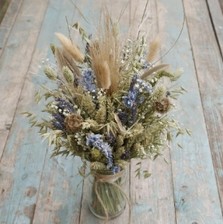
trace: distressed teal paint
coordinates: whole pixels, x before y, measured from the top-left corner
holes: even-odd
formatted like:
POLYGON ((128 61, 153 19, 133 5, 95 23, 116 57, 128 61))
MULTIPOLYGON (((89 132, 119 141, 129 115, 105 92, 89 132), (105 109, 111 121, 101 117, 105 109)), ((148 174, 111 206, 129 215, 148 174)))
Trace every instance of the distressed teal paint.
MULTIPOLYGON (((73 219, 73 212, 78 213, 78 205, 80 205, 81 187, 77 190, 77 185, 80 181, 80 177, 76 176, 77 168, 80 162, 76 159, 71 158, 66 160, 65 158, 50 160, 50 152, 47 152, 47 148, 46 144, 42 144, 40 139, 37 135, 36 129, 32 130, 28 127, 27 120, 21 117, 20 112, 26 110, 35 110, 37 113, 41 110, 33 104, 27 92, 30 94, 30 89, 33 85, 27 78, 22 94, 16 113, 16 117, 1 161, 1 178, 7 181, 8 185, 3 186, 0 184, 1 188, 5 193, 1 195, 0 210, 0 223, 29 223, 33 220, 34 213, 39 208, 39 204, 42 205, 38 194, 43 195, 48 191, 48 183, 50 172, 52 170, 56 184, 52 193, 54 201, 62 200, 61 205, 55 213, 58 213, 59 218, 62 222, 69 223, 68 219, 73 219), (65 173, 60 172, 62 166, 65 173), (67 188, 63 186, 65 179, 67 188), (29 193, 29 189, 32 189, 34 193, 29 193), (15 157, 15 162, 9 160, 15 157), (39 186, 42 178, 42 186, 39 186), (28 105, 26 100, 32 104, 28 105), (5 186, 9 189, 4 189, 5 186)), ((68 10, 71 12, 70 7, 59 0, 57 1, 51 1, 45 16, 36 48, 31 67, 37 63, 49 50, 49 45, 54 37, 54 32, 59 30, 59 25, 65 24, 65 17, 68 10)), ((45 79, 32 79, 39 83, 45 82, 45 79)), ((30 69, 29 74, 33 70, 30 69)))
MULTIPOLYGON (((16 116, 8 139, 0 166, 0 224, 20 223, 24 224, 30 223, 32 219, 34 223, 79 223, 80 205, 82 204, 83 220, 87 223, 94 224, 103 223, 94 217, 89 211, 85 199, 81 204, 82 184, 77 190, 77 186, 82 179, 75 174, 81 161, 73 158, 58 158, 50 159, 50 149, 42 143, 35 130, 29 129, 26 121, 19 113, 24 110, 33 110, 39 113, 39 108, 33 105, 29 95, 33 90, 33 83, 45 83, 46 79, 31 75, 33 69, 41 58, 46 56, 49 52, 49 43, 55 42, 54 32, 62 32, 67 34, 65 16, 68 16, 68 21, 75 22, 80 20, 71 3, 67 1, 51 0, 44 19, 29 71, 29 76, 25 84, 16 112, 16 116)), ((176 210, 176 221, 180 224, 196 223, 203 224, 222 224, 222 217, 219 199, 211 156, 210 149, 199 92, 199 88, 192 57, 191 47, 186 26, 184 31, 178 43, 171 52, 164 60, 176 67, 184 67, 185 72, 180 82, 189 91, 181 99, 176 115, 193 133, 192 137, 184 137, 179 139, 180 144, 185 148, 178 150, 175 143, 171 150, 173 173, 175 206, 176 210)), ((211 78, 205 83, 199 78, 206 116, 210 116, 210 120, 215 124, 221 123, 221 117, 218 110, 222 104, 222 92, 221 81, 216 90, 211 94, 213 88, 211 78), (217 105, 217 109, 212 109, 217 105)), ((168 35, 165 40, 166 50, 175 40, 180 29, 182 18, 182 3, 177 0, 161 1, 162 5, 167 10, 165 26, 165 30, 168 35)), ((157 208, 163 199, 171 202, 172 198, 158 198, 158 186, 157 191, 151 192, 151 200, 157 202, 157 207, 149 203, 136 203, 133 207, 133 219, 131 223, 144 223, 149 213, 151 223, 157 223, 157 216, 161 221, 162 215, 157 208)), ((5 61, 9 59, 18 43, 13 37, 17 29, 21 29, 21 25, 16 22, 9 40, 9 49, 1 60, 1 76, 8 72, 5 61)), ((211 135, 211 144, 217 152, 217 162, 221 165, 222 153, 222 142, 216 134, 220 129, 213 126, 206 126, 211 135)), ((92 18, 96 18, 91 9, 90 0, 83 11, 92 18)), ((108 223, 125 223, 126 219, 121 217, 108 223)), ((218 175, 222 177, 222 166, 219 165, 218 175)), ((199 46, 204 51, 211 47, 199 46)), ((203 58, 207 60, 209 56, 208 51, 203 58)), ((23 66, 28 67, 29 57, 23 66)), ((8 84, 7 76, 1 79, 8 84)), ((18 59, 18 57, 11 57, 12 62, 18 59)), ((215 80, 215 84, 220 81, 219 77, 215 80)), ((194 51, 196 56, 201 52, 194 51)), ((14 114, 15 106, 10 113, 14 114)), ((15 88, 21 89, 21 85, 15 88)), ((16 62, 13 68, 17 66, 16 62)), ((29 29, 33 28, 29 25, 29 29)))
MULTIPOLYGON (((179 143, 183 146, 184 149, 177 149, 177 145, 173 144, 171 152, 174 186, 174 192, 176 211, 176 222, 182 224, 186 224, 195 222, 205 224, 219 224, 223 223, 219 198, 214 171, 205 123, 199 91, 199 86, 196 75, 189 39, 187 27, 186 25, 179 41, 172 51, 165 58, 163 62, 173 64, 177 67, 184 67, 184 74, 180 80, 180 82, 188 91, 181 99, 180 104, 175 114, 176 118, 181 120, 186 126, 192 130, 192 137, 183 137, 179 139, 179 143)), ((170 46, 176 38, 181 26, 183 18, 183 14, 182 1, 174 0, 167 1, 161 0, 161 4, 167 11, 166 16, 165 31, 168 35, 165 40, 165 45, 170 46)), ((203 54, 203 52, 196 52, 198 53, 203 54)))
POLYGON ((4 49, 8 36, 9 36, 12 29, 14 23, 19 12, 20 6, 21 8, 22 0, 11 0, 9 4, 9 6, 3 19, 1 22, 0 31, 0 57, 3 51, 3 47, 4 49))

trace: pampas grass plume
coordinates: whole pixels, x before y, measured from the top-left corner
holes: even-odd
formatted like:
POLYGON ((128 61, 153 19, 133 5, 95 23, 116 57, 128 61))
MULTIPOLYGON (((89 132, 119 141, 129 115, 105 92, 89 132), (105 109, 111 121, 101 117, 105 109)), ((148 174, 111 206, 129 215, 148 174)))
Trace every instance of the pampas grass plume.
POLYGON ((110 71, 107 61, 103 61, 103 62, 98 61, 98 62, 94 64, 94 66, 96 73, 96 77, 99 87, 103 88, 104 89, 109 89, 111 85, 111 80, 110 71))

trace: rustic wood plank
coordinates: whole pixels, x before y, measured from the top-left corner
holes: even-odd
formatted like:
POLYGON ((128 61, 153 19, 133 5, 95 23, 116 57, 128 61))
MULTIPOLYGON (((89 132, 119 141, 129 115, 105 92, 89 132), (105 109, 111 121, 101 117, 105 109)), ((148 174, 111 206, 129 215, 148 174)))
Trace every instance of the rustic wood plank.
POLYGON ((221 0, 219 0, 219 3, 223 14, 223 1, 221 0))
MULTIPOLYGON (((33 219, 33 223, 39 224, 40 223, 78 223, 81 203, 82 187, 81 181, 82 179, 77 172, 81 162, 79 160, 72 157, 66 159, 61 157, 50 159, 51 150, 47 154, 44 167, 42 171, 42 178, 39 190, 38 201, 37 199, 35 213, 33 219), (79 188, 76 187, 80 184, 79 188)), ((55 42, 54 32, 60 32, 67 34, 66 16, 69 22, 73 22, 77 20, 77 16, 74 12, 76 10, 72 10, 73 6, 69 0, 64 1, 56 0, 50 2, 49 10, 46 16, 44 25, 42 29, 43 35, 40 34, 39 42, 40 46, 37 46, 37 52, 44 50, 42 43, 43 41, 48 44, 45 48, 49 49, 50 42, 55 42), (52 27, 52 21, 54 21, 54 25, 52 27)), ((55 59, 51 58, 53 62, 55 59)))
POLYGON ((36 130, 31 130, 27 126, 27 121, 21 118, 18 112, 26 110, 34 110, 39 113, 40 107, 33 104, 33 97, 35 88, 33 84, 44 84, 47 80, 42 76, 30 76, 33 74, 39 74, 37 62, 40 62, 42 57, 45 57, 49 49, 49 44, 54 38, 54 32, 62 29, 63 32, 66 27, 65 22, 65 17, 72 13, 69 6, 69 1, 63 2, 59 1, 52 1, 48 8, 40 34, 29 72, 29 77, 26 81, 19 104, 12 132, 3 156, 1 163, 1 174, 4 181, 0 184, 0 188, 2 193, 0 223, 15 223, 73 223, 79 216, 79 212, 78 208, 80 204, 79 199, 81 196, 81 192, 78 192, 77 185, 80 181, 80 177, 76 175, 77 167, 79 163, 76 159, 70 158, 69 159, 61 158, 50 160, 50 151, 46 156, 46 146, 41 144, 40 140, 37 136, 36 130), (18 145, 13 137, 17 133, 18 145), (23 127, 22 132, 18 133, 18 127, 23 127), (15 143, 12 153, 11 147, 12 143, 15 143), (32 151, 30 148, 32 143, 32 151), (42 170, 44 165, 44 172, 42 170))
POLYGON ((215 33, 218 45, 219 45, 221 53, 221 56, 223 56, 223 15, 220 4, 218 0, 211 0, 213 1, 207 0, 208 7, 209 9, 210 15, 212 22, 213 28, 215 31, 215 33))
MULTIPOLYGON (((29 128, 24 119, 19 116, 19 111, 31 109, 39 113, 39 108, 33 104, 34 83, 44 83, 46 80, 30 74, 36 73, 40 74, 37 64, 47 54, 49 42, 54 39, 53 34, 57 30, 66 33, 65 16, 70 20, 77 15, 72 16, 71 8, 67 7, 70 3, 69 1, 52 0, 46 15, 28 73, 29 77, 26 81, 17 109, 16 114, 6 146, 0 145, 5 148, 0 167, 0 223, 76 223, 101 223, 92 216, 87 208, 85 194, 82 203, 82 210, 79 222, 81 195, 82 188, 76 189, 81 177, 74 176, 80 161, 72 158, 55 158, 50 160, 46 145, 41 145, 40 140, 36 135, 36 131, 29 128)), ((176 67, 183 66, 186 70, 181 82, 189 91, 183 98, 177 113, 180 119, 192 129, 194 137, 180 139, 180 143, 184 146, 184 150, 176 150, 176 144, 171 151, 171 158, 167 149, 164 156, 173 164, 167 164, 160 158, 158 162, 153 164, 145 162, 143 166, 152 172, 153 176, 147 180, 136 180, 134 176, 134 161, 132 162, 131 185, 131 195, 133 203, 132 216, 127 208, 123 215, 108 223, 148 223, 171 224, 175 222, 171 176, 171 170, 173 166, 174 192, 177 223, 184 224, 193 223, 218 224, 222 223, 222 218, 207 135, 202 110, 195 70, 187 34, 187 30, 185 30, 178 44, 165 60, 176 67), (193 117, 189 116, 193 113, 193 117)), ((180 1, 174 0, 167 1, 162 0, 158 11, 167 10, 167 22, 164 27, 162 23, 158 25, 165 28, 169 35, 166 40, 166 45, 170 46, 176 37, 181 23, 182 10, 180 1)), ((207 91, 203 101, 208 97, 208 110, 212 109, 215 102, 210 102, 210 97, 212 82, 211 77, 210 87, 205 89, 207 84, 204 78, 200 77, 203 90, 207 91)), ((196 39, 202 38, 196 34, 192 40, 193 51, 198 54, 198 49, 203 49, 203 41, 197 45, 196 39)), ((196 66, 203 66, 211 55, 207 54, 202 59, 195 55, 196 66), (200 64, 196 63, 199 58, 200 64)), ((6 141, 9 127, 4 125, 0 140, 6 141)), ((202 21, 197 21, 193 9, 192 15, 187 12, 191 21, 195 20, 195 24, 202 21)), ((219 136, 212 144, 221 147, 222 140, 219 136)), ((222 103, 217 100, 218 119, 222 114, 220 110, 222 103)), ((216 99, 222 93, 219 84, 215 93, 216 99)), ((113 1, 114 12, 119 8, 116 4, 124 4, 119 1, 113 1)), ((93 7, 85 7, 85 12, 89 13, 93 11, 93 7)), ((220 78, 215 74, 215 85, 220 78)), ((199 31, 206 29, 199 24, 199 31)), ((213 120, 216 111, 210 116, 213 120)), ((214 132, 212 125, 209 131, 214 132)), ((141 0, 137 7, 141 7, 141 0)), ((127 22, 127 15, 123 21, 127 22)), ((218 168, 220 173, 222 164, 218 168)), ((16 24, 11 31, 16 29, 16 24)), ((4 61, 1 65, 7 65, 4 61)), ((210 133, 216 137, 216 133, 210 133)), ((131 2, 133 8, 135 3, 131 2)), ((12 62, 17 59, 15 56, 12 62)), ((220 132, 223 130, 217 127, 220 132)), ((193 25, 189 25, 190 30, 193 25)))
POLYGON ((3 19, 9 5, 10 1, 11 0, 3 0, 5 1, 0 1, 0 25, 2 20, 3 19))
MULTIPOLYGON (((7 40, 7 45, 1 57, 0 66, 0 99, 3 106, 4 107, 0 107, 0 130, 5 130, 9 129, 12 123, 15 111, 24 81, 28 67, 29 66, 39 31, 47 4, 46 0, 40 4, 36 4, 35 0, 33 1, 25 1, 21 8, 20 12, 7 40)), ((0 144, 6 144, 2 142, 0 144)), ((0 152, 0 158, 2 153, 0 152)))
POLYGON ((9 130, 0 130, 0 143, 1 141, 0 148, 0 158, 1 156, 3 151, 7 140, 9 134, 9 130))
POLYGON ((163 155, 163 156, 154 161, 143 161, 142 166, 142 170, 147 170, 153 175, 147 179, 142 178, 138 180, 135 176, 135 164, 139 161, 131 161, 131 193, 130 195, 132 203, 132 223, 137 224, 144 224, 149 223, 154 224, 175 223, 175 211, 173 197, 172 180, 172 176, 169 151, 167 148, 163 155), (166 163, 163 158, 165 158, 170 163, 166 163))
MULTIPOLYGON (((3 159, 1 160, 0 169, 0 179, 1 177, 0 186, 0 223, 4 224, 17 223, 30 223, 32 219, 35 208, 37 194, 39 183, 41 176, 41 172, 39 172, 42 168, 44 161, 45 157, 45 153, 40 153, 40 140, 32 137, 36 134, 34 131, 28 129, 27 125, 24 124, 24 120, 17 120, 15 125, 13 127, 13 133, 11 133, 10 138, 7 144, 3 159), (23 129, 19 128, 23 124, 23 129)), ((43 145, 43 152, 46 147, 43 145)))
MULTIPOLYGON (((40 140, 33 136, 36 136, 36 131, 28 129, 27 121, 21 118, 20 112, 26 110, 28 104, 34 100, 32 98, 34 89, 32 83, 27 84, 28 88, 23 91, 22 99, 24 100, 17 109, 17 116, 14 120, 13 126, 10 132, 10 136, 8 139, 0 165, 0 223, 29 223, 33 216, 39 183, 41 176, 40 170, 42 169, 45 157, 46 146, 42 153, 40 153, 40 140)), ((11 60, 2 63, 1 72, 9 68, 9 62, 14 65, 15 65, 20 58, 14 56, 14 54, 20 55, 20 50, 22 51, 26 51, 28 58, 24 57, 23 60, 26 65, 20 70, 18 66, 12 67, 10 71, 14 76, 18 75, 16 81, 21 83, 20 89, 22 85, 22 80, 26 74, 20 75, 16 73, 20 71, 26 73, 29 65, 29 61, 32 59, 30 50, 34 49, 35 43, 35 37, 31 30, 34 28, 34 32, 37 36, 39 32, 38 27, 40 28, 47 4, 47 1, 40 5, 41 4, 33 6, 31 2, 27 1, 23 6, 13 29, 9 38, 9 42, 21 35, 21 39, 25 36, 31 45, 27 47, 22 44, 13 51, 13 49, 5 51, 4 54, 11 53, 11 59, 8 55, 3 56, 11 60), (24 29, 24 19, 27 20, 26 13, 29 18, 33 20, 27 28, 24 36, 21 33, 21 25, 24 29)), ((14 105, 7 108, 8 110, 16 108, 14 105)), ((1 73, 1 78, 7 74, 1 73)), ((19 88, 18 90, 17 97, 19 97, 19 88)), ((41 55, 37 54, 40 60, 41 55)), ((23 52, 22 56, 27 55, 23 52)), ((25 43, 23 39, 21 43, 25 43)), ((13 79, 9 74, 9 78, 13 79)))
MULTIPOLYGON (((175 210, 173 198, 173 189, 171 164, 172 163, 168 164, 164 161, 164 157, 167 161, 171 162, 169 149, 164 149, 164 155, 153 162, 154 161, 148 160, 142 161, 142 170, 147 170, 153 175, 149 178, 145 179, 142 177, 139 179, 135 177, 135 172, 137 160, 133 160, 131 163, 131 191, 130 195, 132 203, 132 223, 137 224, 164 224, 168 223, 175 224, 175 210)), ((159 31, 162 33, 162 30, 159 29, 158 20, 158 14, 160 14, 160 20, 164 19, 161 15, 163 14, 162 10, 157 11, 157 1, 150 1, 148 7, 147 14, 148 12, 149 17, 145 23, 146 25, 142 28, 148 31, 149 37, 149 41, 153 40, 157 35, 159 31)), ((142 8, 146 1, 141 1, 141 9, 137 17, 139 23, 140 21, 143 10, 142 8)), ((139 4, 138 1, 134 4, 139 4)))
POLYGON ((3 51, 3 47, 4 48, 11 30, 12 30, 13 26, 14 23, 19 12, 23 0, 11 0, 6 13, 1 23, 0 24, 0 57, 3 51))
POLYGON ((207 128, 209 139, 209 143, 211 147, 212 154, 219 191, 221 202, 223 199, 223 177, 222 173, 223 161, 223 155, 222 151, 223 145, 223 128, 222 124, 223 108, 222 109, 223 101, 223 91, 222 87, 223 77, 223 68, 222 59, 215 38, 210 21, 208 17, 208 12, 206 4, 202 1, 196 1, 196 5, 194 1, 186 1, 184 2, 186 14, 188 18, 188 26, 190 31, 190 35, 197 73, 199 84, 203 107, 207 128))
MULTIPOLYGON (((192 130, 192 137, 184 136, 178 140, 184 149, 177 149, 177 143, 173 144, 171 151, 172 167, 173 173, 174 187, 173 185, 176 211, 176 221, 181 224, 196 223, 208 224, 209 223, 214 223, 218 224, 223 223, 219 197, 211 156, 209 144, 198 86, 202 84, 208 85, 209 79, 204 80, 198 84, 196 77, 196 71, 199 71, 196 64, 196 70, 192 58, 191 48, 189 40, 187 27, 185 27, 183 32, 179 41, 172 51, 164 59, 164 61, 171 64, 176 67, 183 67, 185 70, 180 82, 188 91, 185 95, 181 97, 180 103, 175 113, 175 117, 181 120, 186 126, 192 130)), ((195 55, 203 57, 202 66, 210 59, 210 54, 207 58, 207 50, 205 45, 209 47, 208 43, 195 41, 203 38, 207 39, 214 34, 210 30, 206 28, 208 26, 204 8, 200 5, 205 1, 191 1, 185 0, 185 5, 190 34, 193 35, 192 46, 195 44, 200 49, 195 55), (202 27, 198 27, 197 24, 202 24, 202 27), (195 37, 193 32, 197 32, 195 37)), ((162 0, 160 1, 166 12, 166 22, 164 28, 168 35, 165 39, 163 47, 165 52, 173 43, 179 32, 183 19, 183 7, 181 1, 173 0, 168 1, 162 0)), ((211 94, 210 89, 205 88, 206 94, 211 94)), ((216 142, 221 143, 220 138, 216 142)), ((208 74, 203 69, 202 72, 208 74)), ((202 77, 207 76, 202 73, 202 77)), ((212 44, 216 44, 213 40, 212 44)), ((218 87, 216 86, 217 91, 218 87)))
POLYGON ((79 223, 79 217, 81 204, 82 188, 82 177, 78 173, 78 169, 80 166, 81 161, 77 159, 72 157, 66 158, 56 158, 50 159, 49 153, 46 158, 45 166, 42 172, 41 183, 35 212, 33 222, 37 224, 40 223, 79 223))

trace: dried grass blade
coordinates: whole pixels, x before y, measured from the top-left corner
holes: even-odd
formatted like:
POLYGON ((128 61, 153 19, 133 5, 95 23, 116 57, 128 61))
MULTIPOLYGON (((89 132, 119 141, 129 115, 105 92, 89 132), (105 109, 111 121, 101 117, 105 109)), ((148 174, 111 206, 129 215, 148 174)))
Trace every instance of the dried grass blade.
POLYGON ((122 123, 117 114, 114 114, 114 117, 119 129, 121 132, 122 133, 126 134, 127 132, 125 128, 122 124, 122 123))
POLYGON ((162 64, 155 66, 145 71, 145 72, 141 77, 142 79, 146 79, 147 77, 153 73, 158 71, 161 70, 168 68, 170 66, 167 64, 162 64))

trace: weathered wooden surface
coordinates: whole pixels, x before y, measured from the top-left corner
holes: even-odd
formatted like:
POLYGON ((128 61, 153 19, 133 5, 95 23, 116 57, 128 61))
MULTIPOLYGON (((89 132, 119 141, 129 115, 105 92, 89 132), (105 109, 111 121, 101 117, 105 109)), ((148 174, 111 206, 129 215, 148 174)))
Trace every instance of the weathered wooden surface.
POLYGON ((5 13, 7 10, 8 6, 10 2, 9 0, 0 0, 0 24, 1 22, 4 17, 5 13))
MULTIPOLYGON (((223 144, 223 93, 222 85, 223 81, 222 50, 223 37, 222 32, 223 21, 221 5, 222 1, 214 0, 181 0, 150 0, 148 5, 147 16, 144 28, 149 30, 151 40, 158 32, 162 38, 162 54, 172 46, 181 28, 184 10, 186 18, 186 24, 180 39, 171 52, 161 60, 174 66, 173 68, 183 67, 184 73, 179 82, 189 91, 182 97, 175 114, 186 126, 192 130, 192 137, 183 137, 178 140, 185 149, 178 149, 176 144, 172 145, 170 150, 166 149, 164 155, 168 163, 161 158, 156 162, 143 161, 143 167, 148 168, 153 175, 148 179, 136 179, 134 172, 136 160, 131 163, 126 193, 130 195, 132 205, 126 209, 124 214, 108 223, 114 224, 190 224, 223 224, 222 212, 223 188, 223 160, 222 156, 223 144)), ((66 19, 72 23, 80 20, 80 16, 70 0, 51 0, 47 1, 29 0, 12 0, 0 27, 0 153, 0 224, 53 223, 69 224, 102 223, 89 212, 86 202, 86 185, 77 174, 77 169, 80 164, 79 159, 69 158, 58 158, 50 159, 50 149, 40 139, 35 130, 30 129, 25 119, 19 114, 24 110, 40 110, 33 102, 33 96, 38 84, 47 82, 41 75, 42 71, 38 66, 44 58, 50 57, 49 44, 56 41, 54 37, 54 32, 62 32, 67 34, 66 19)), ((112 15, 117 18, 121 10, 128 6, 122 17, 121 23, 127 25, 138 22, 141 18, 146 0, 135 1, 131 0, 115 0, 107 6, 112 15)), ((98 10, 105 1, 101 0, 95 0, 93 4, 90 0, 76 1, 76 4, 91 22, 97 21, 98 10)), ((94 32, 94 28, 86 22, 87 30, 94 32)))
MULTIPOLYGON (((177 146, 172 147, 171 152, 171 157, 174 185, 174 193, 176 213, 176 222, 179 223, 222 223, 222 215, 218 191, 215 178, 210 148, 209 141, 206 129, 206 125, 210 125, 207 118, 205 123, 204 118, 206 111, 203 107, 207 98, 203 98, 202 103, 200 97, 201 85, 212 82, 208 79, 202 81, 197 80, 196 73, 201 75, 204 79, 204 69, 197 67, 196 57, 200 57, 207 56, 206 60, 202 60, 202 66, 208 69, 207 62, 212 55, 208 54, 209 52, 205 47, 210 47, 208 42, 202 41, 202 38, 210 38, 213 34, 213 29, 203 30, 209 26, 208 21, 208 14, 205 14, 205 8, 201 7, 206 2, 202 1, 189 1, 185 0, 184 4, 188 25, 184 30, 180 39, 175 48, 165 60, 177 67, 182 66, 184 69, 184 75, 181 81, 188 91, 182 99, 181 105, 176 112, 176 117, 181 119, 184 124, 190 126, 193 138, 181 138, 180 143, 184 149, 175 150, 177 146), (193 50, 193 44, 202 48, 195 53, 193 50), (203 23, 198 29, 196 21, 203 23), (193 18, 193 24, 189 23, 193 18), (194 39, 189 39, 193 35, 194 39), (192 52, 190 47, 192 43, 192 52), (195 65, 193 59, 193 55, 195 60, 195 65), (190 8, 188 6, 190 2, 190 8), (205 33, 208 35, 203 35, 205 33)), ((170 41, 168 45, 174 40, 177 33, 173 29, 171 23, 180 26, 183 17, 183 6, 177 1, 171 0, 167 2, 163 0, 161 2, 167 11, 166 18, 169 18, 166 24, 165 29, 170 41), (171 7, 172 4, 176 7, 171 7)), ((206 89, 208 96, 212 95, 211 91, 206 89)), ((216 44, 214 39, 212 39, 212 45, 216 44)), ((220 143, 222 136, 218 135, 220 143)), ((204 91, 201 96, 205 95, 204 91)), ((218 98, 220 100, 221 93, 218 98)), ((216 62, 215 66, 218 66, 216 62)))
MULTIPOLYGON (((223 91, 221 83, 223 82, 223 67, 221 49, 216 40, 216 38, 212 24, 208 16, 208 9, 206 4, 202 1, 196 1, 196 6, 194 1, 185 1, 185 9, 188 16, 188 26, 190 30, 190 37, 193 54, 195 62, 195 66, 198 80, 200 93, 201 97, 208 135, 209 144, 211 149, 212 156, 215 169, 215 173, 218 185, 220 199, 222 202, 223 196, 223 177, 222 173, 223 157, 222 151, 223 147, 223 142, 222 138, 223 134, 223 125, 222 127, 223 119, 223 97, 223 91), (196 19, 198 15, 200 19, 196 19)), ((212 12, 213 16, 217 16, 212 12)))

